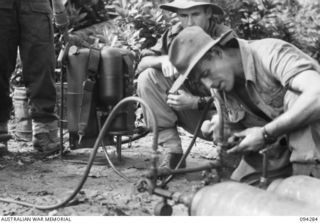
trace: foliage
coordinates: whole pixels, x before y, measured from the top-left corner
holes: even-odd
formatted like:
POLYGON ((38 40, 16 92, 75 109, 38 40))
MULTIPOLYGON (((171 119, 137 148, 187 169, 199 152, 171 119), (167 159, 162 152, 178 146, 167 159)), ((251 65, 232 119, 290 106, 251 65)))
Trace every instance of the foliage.
POLYGON ((66 5, 66 9, 69 17, 70 23, 69 27, 73 29, 73 30, 77 30, 85 28, 93 25, 99 23, 110 20, 114 16, 111 14, 109 14, 105 8, 109 1, 105 0, 69 0, 67 4, 66 5))
MULTIPOLYGON (((67 11, 70 22, 69 29, 72 43, 81 46, 88 47, 98 40, 100 44, 130 49, 136 56, 136 62, 138 61, 140 51, 145 48, 149 48, 155 44, 157 40, 168 27, 175 21, 170 13, 163 13, 158 7, 157 2, 150 2, 142 0, 135 0, 131 1, 121 0, 114 1, 100 0, 70 0, 66 6, 67 11)), ((56 40, 59 41, 57 36, 56 40)))
POLYGON ((302 7, 298 2, 293 0, 289 1, 266 0, 258 1, 251 0, 245 1, 226 1, 218 0, 216 4, 223 5, 226 12, 226 15, 220 20, 233 28, 241 38, 247 39, 278 38, 290 42, 310 55, 320 62, 320 57, 319 53, 320 47, 320 42, 319 9, 318 5, 306 5, 302 7))
MULTIPOLYGON (((282 39, 295 45, 316 59, 320 62, 320 18, 318 5, 312 4, 302 6, 295 0, 280 1, 280 0, 217 0, 214 2, 223 7, 226 13, 223 17, 218 17, 216 21, 225 23, 234 29, 241 38, 247 39, 276 38, 282 39)), ((158 9, 154 2, 143 0, 132 0, 130 1, 123 1, 121 13, 118 7, 118 11, 120 15, 115 21, 119 26, 118 34, 122 39, 122 43, 137 52, 147 47, 152 46, 161 35, 165 29, 177 21, 174 15, 158 9)))
POLYGON ((135 0, 127 3, 126 7, 122 12, 118 7, 117 10, 121 16, 115 19, 115 22, 119 28, 118 33, 119 37, 121 37, 123 44, 128 46, 132 50, 138 53, 143 49, 148 48, 154 45, 168 27, 172 25, 175 20, 171 19, 174 17, 171 14, 163 12, 151 2, 145 2, 141 0, 135 0))
POLYGON ((313 5, 306 5, 305 7, 301 8, 295 16, 295 27, 291 27, 295 32, 295 41, 298 42, 299 40, 299 47, 304 51, 310 54, 315 59, 320 62, 320 10, 319 6, 313 5))
MULTIPOLYGON (((173 24, 177 22, 175 15, 159 9, 159 3, 165 1, 131 0, 69 0, 68 12, 70 19, 70 28, 83 39, 92 44, 94 39, 98 39, 103 44, 126 48, 131 50, 138 56, 141 50, 153 46, 166 29, 173 24)), ((318 5, 311 4, 302 6, 295 0, 288 0, 284 1, 276 0, 215 0, 215 3, 223 7, 226 13, 223 17, 217 17, 217 21, 225 23, 234 29, 241 38, 248 39, 258 39, 270 37, 282 39, 295 45, 319 61, 320 61, 320 18, 318 5)))

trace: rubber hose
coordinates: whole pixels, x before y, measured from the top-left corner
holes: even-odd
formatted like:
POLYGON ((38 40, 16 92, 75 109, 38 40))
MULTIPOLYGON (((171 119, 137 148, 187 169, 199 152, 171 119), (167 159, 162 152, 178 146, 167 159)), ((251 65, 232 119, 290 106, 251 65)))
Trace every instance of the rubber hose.
MULTIPOLYGON (((59 208, 64 206, 76 196, 83 186, 88 176, 98 149, 103 137, 110 126, 113 120, 116 115, 116 113, 123 104, 130 102, 137 102, 143 105, 147 109, 151 116, 151 120, 153 121, 153 135, 152 148, 154 152, 154 156, 157 156, 158 136, 157 121, 154 113, 148 104, 140 98, 132 96, 125 98, 118 103, 111 112, 104 124, 102 128, 94 145, 93 150, 90 156, 87 167, 85 171, 81 180, 72 194, 68 198, 63 201, 59 203, 54 205, 48 206, 37 205, 25 202, 18 201, 9 199, 1 198, 0 199, 1 202, 9 203, 13 203, 24 206, 35 208, 41 210, 50 210, 59 208)), ((154 162, 153 167, 156 173, 156 162, 154 162)))

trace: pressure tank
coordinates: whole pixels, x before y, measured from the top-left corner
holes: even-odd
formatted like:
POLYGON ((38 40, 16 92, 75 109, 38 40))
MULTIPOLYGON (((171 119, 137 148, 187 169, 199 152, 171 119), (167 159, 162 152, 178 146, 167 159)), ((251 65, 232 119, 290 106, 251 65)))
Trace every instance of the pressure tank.
POLYGON ((194 216, 294 216, 298 215, 311 216, 320 216, 320 208, 300 201, 288 198, 257 188, 245 184, 234 182, 223 182, 215 185, 205 187, 197 192, 192 200, 190 207, 190 214, 194 216))
POLYGON ((98 78, 99 100, 99 106, 104 107, 108 107, 108 106, 117 104, 120 100, 124 98, 124 86, 123 67, 124 65, 122 56, 120 52, 117 48, 107 47, 103 47, 101 51, 101 57, 100 70, 98 78))
POLYGON ((306 176, 300 175, 302 176, 294 176, 283 179, 276 180, 271 183, 267 189, 269 191, 279 195, 282 196, 294 199, 308 203, 317 206, 320 210, 320 180, 312 177, 306 176))

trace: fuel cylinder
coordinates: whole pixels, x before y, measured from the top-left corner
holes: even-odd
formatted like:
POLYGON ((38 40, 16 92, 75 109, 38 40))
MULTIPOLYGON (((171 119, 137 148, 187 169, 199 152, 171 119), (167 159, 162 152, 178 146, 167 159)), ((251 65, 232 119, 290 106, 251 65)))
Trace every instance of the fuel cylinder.
POLYGON ((294 199, 308 203, 319 207, 320 210, 320 180, 312 177, 306 176, 301 176, 303 175, 299 176, 295 176, 289 177, 285 179, 280 179, 275 181, 271 183, 267 189, 269 191, 279 195, 294 199))
POLYGON ((299 215, 312 216, 316 216, 320 215, 320 209, 312 205, 296 200, 277 195, 277 194, 244 184, 235 182, 224 182, 211 186, 205 187, 197 192, 192 200, 190 208, 190 214, 196 216, 294 216, 299 215))
POLYGON ((122 99, 124 98, 124 86, 123 67, 124 65, 122 56, 119 50, 115 48, 108 47, 104 47, 101 51, 101 59, 98 85, 99 93, 99 101, 101 107, 106 107, 110 105, 114 105, 118 103, 122 99))

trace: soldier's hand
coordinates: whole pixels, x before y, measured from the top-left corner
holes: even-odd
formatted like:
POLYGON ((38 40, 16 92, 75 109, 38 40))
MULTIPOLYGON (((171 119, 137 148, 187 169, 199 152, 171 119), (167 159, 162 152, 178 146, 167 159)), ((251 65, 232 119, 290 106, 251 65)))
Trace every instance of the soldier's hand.
POLYGON ((254 127, 246 129, 245 130, 234 134, 232 137, 236 137, 240 139, 238 144, 237 144, 229 150, 228 149, 227 153, 235 153, 239 152, 244 153, 252 152, 256 152, 264 148, 265 144, 263 136, 263 128, 261 127, 254 127))
POLYGON ((169 94, 167 100, 167 104, 173 109, 178 111, 190 109, 197 109, 199 97, 193 95, 183 90, 178 90, 177 94, 169 94))

